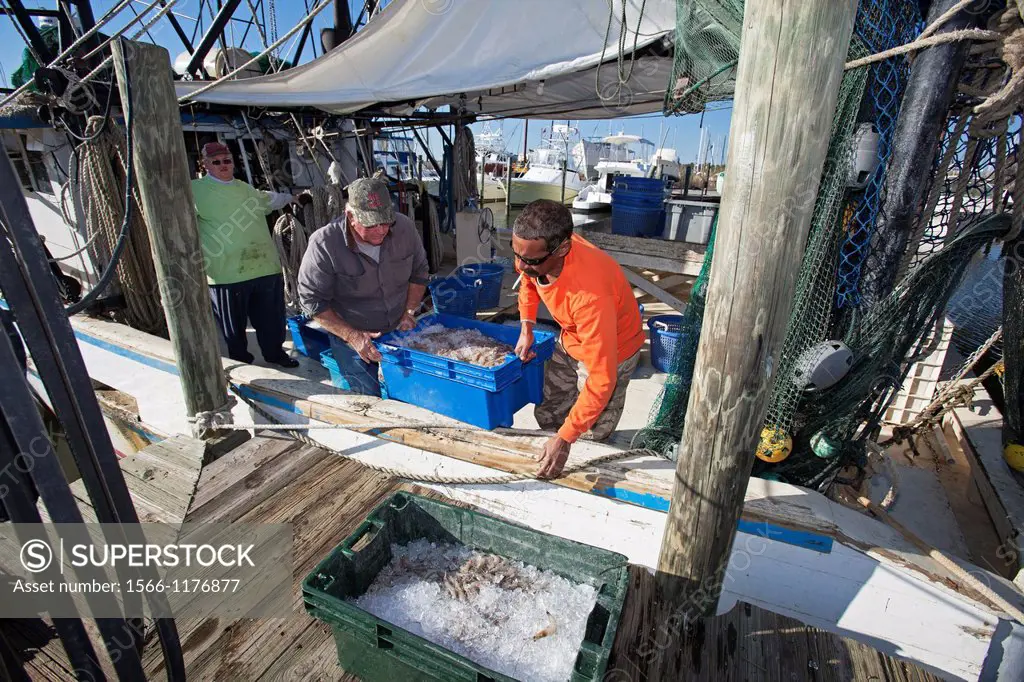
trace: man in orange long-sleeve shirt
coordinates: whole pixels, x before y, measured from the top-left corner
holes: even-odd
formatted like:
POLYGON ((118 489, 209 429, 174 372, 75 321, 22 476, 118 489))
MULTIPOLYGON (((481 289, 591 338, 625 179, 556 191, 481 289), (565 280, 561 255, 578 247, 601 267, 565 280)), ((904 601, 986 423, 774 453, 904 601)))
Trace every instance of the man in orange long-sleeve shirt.
POLYGON ((524 276, 518 297, 522 329, 515 353, 524 360, 532 356, 533 331, 539 305, 542 300, 562 330, 554 355, 545 368, 544 401, 535 408, 536 420, 544 430, 557 429, 557 434, 544 445, 538 476, 557 477, 563 469, 572 443, 585 434, 596 441, 609 438, 621 418, 628 384, 644 342, 640 313, 631 288, 617 261, 573 232, 572 214, 565 206, 550 200, 536 200, 525 207, 513 226, 512 246, 517 268, 524 276))

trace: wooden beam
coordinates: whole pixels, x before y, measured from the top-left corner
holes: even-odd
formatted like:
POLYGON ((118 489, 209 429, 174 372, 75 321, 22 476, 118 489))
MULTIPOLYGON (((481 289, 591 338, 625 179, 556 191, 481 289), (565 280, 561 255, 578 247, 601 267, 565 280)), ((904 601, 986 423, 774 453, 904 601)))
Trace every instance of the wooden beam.
POLYGON ((576 228, 576 232, 585 239, 612 255, 620 264, 692 276, 698 276, 703 261, 706 245, 684 242, 626 236, 576 228))
MULTIPOLYGON (((743 35, 729 145, 730 176, 722 202, 704 320, 668 518, 659 563, 662 591, 659 603, 675 624, 714 612, 749 478, 781 349, 826 152, 856 8, 854 0, 763 0, 745 4, 743 35)), ((660 670, 660 679, 672 677, 668 661, 660 670)))
POLYGON ((623 271, 628 281, 636 287, 653 296, 671 307, 681 313, 685 310, 687 303, 669 293, 656 284, 628 268, 623 268, 623 271))
POLYGON ((131 112, 135 173, 152 245, 159 287, 183 392, 186 410, 189 415, 221 409, 227 400, 227 389, 217 342, 218 336, 210 303, 178 107, 171 75, 169 54, 165 48, 144 43, 132 43, 127 47, 114 40, 112 47, 121 100, 131 112))

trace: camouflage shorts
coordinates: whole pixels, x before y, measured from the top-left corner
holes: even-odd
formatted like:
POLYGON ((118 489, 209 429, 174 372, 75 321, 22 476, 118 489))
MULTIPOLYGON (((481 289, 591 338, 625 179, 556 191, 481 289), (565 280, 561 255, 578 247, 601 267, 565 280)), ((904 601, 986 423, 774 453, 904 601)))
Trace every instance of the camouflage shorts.
MULTIPOLYGON (((543 402, 534 408, 535 417, 542 430, 555 431, 562 426, 587 379, 588 373, 584 365, 567 354, 559 342, 551 359, 546 365, 543 392, 543 402)), ((639 351, 618 365, 616 387, 606 407, 588 432, 581 437, 589 440, 602 441, 607 439, 615 430, 622 415, 629 381, 639 361, 639 351)))

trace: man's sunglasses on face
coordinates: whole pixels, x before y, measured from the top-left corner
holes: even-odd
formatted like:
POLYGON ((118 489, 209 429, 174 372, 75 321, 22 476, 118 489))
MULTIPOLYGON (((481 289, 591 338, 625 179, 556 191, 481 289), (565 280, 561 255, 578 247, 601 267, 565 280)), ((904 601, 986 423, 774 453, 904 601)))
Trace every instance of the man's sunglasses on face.
POLYGON ((209 160, 209 164, 214 166, 229 165, 233 165, 233 159, 220 159, 218 160, 209 160))
POLYGON ((541 264, 548 260, 561 245, 564 242, 559 242, 544 256, 536 258, 527 258, 513 251, 514 256, 525 265, 530 266, 536 266, 541 264))

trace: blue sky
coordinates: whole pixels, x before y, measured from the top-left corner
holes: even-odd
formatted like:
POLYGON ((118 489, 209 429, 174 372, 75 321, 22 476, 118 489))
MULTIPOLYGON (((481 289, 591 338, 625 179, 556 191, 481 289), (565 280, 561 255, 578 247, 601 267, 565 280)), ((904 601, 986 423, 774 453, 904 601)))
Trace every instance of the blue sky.
MULTIPOLYGON (((636 117, 606 121, 572 121, 584 136, 605 135, 608 131, 642 135, 658 144, 660 128, 665 139, 665 146, 676 148, 681 162, 696 161, 702 123, 715 146, 715 158, 727 139, 730 113, 730 103, 714 103, 705 114, 665 117, 657 113, 636 117)), ((8 17, 0 17, 0 84, 9 85, 9 76, 21 63, 23 43, 8 17)), ((282 35, 306 14, 305 6, 316 4, 314 0, 276 0, 278 35, 282 35)), ((150 32, 153 41, 168 48, 172 59, 184 49, 167 20, 161 20, 150 32)), ((191 33, 196 26, 196 19, 200 4, 199 0, 180 0, 173 10, 185 31, 191 33)), ((232 25, 235 43, 253 51, 262 51, 263 45, 256 29, 250 29, 243 45, 241 41, 246 26, 236 20, 232 25)), ((522 150, 522 121, 511 119, 503 123, 504 135, 510 150, 522 150)), ((529 124, 528 146, 532 148, 540 142, 542 130, 550 126, 550 121, 535 121, 529 124)), ((327 8, 314 20, 313 37, 318 36, 321 28, 333 25, 333 9, 327 8)), ((93 0, 92 5, 97 19, 116 4, 119 0, 93 0)), ((113 31, 123 25, 134 15, 127 9, 107 26, 113 31)), ((56 8, 56 0, 25 0, 26 7, 56 8)), ((286 43, 280 54, 290 59, 295 52, 295 43, 286 43)), ((363 0, 349 0, 353 18, 357 16, 363 0)), ((307 44, 301 62, 313 59, 312 44, 307 44)), ((206 3, 204 26, 210 23, 209 6, 216 4, 211 0, 206 3)), ((248 16, 247 2, 243 2, 235 16, 248 16)), ((139 11, 152 0, 132 3, 139 11)), ((493 122, 491 128, 502 128, 502 122, 493 122)), ((269 8, 269 0, 263 0, 263 9, 269 8)), ((319 54, 319 40, 315 51, 319 54)))

